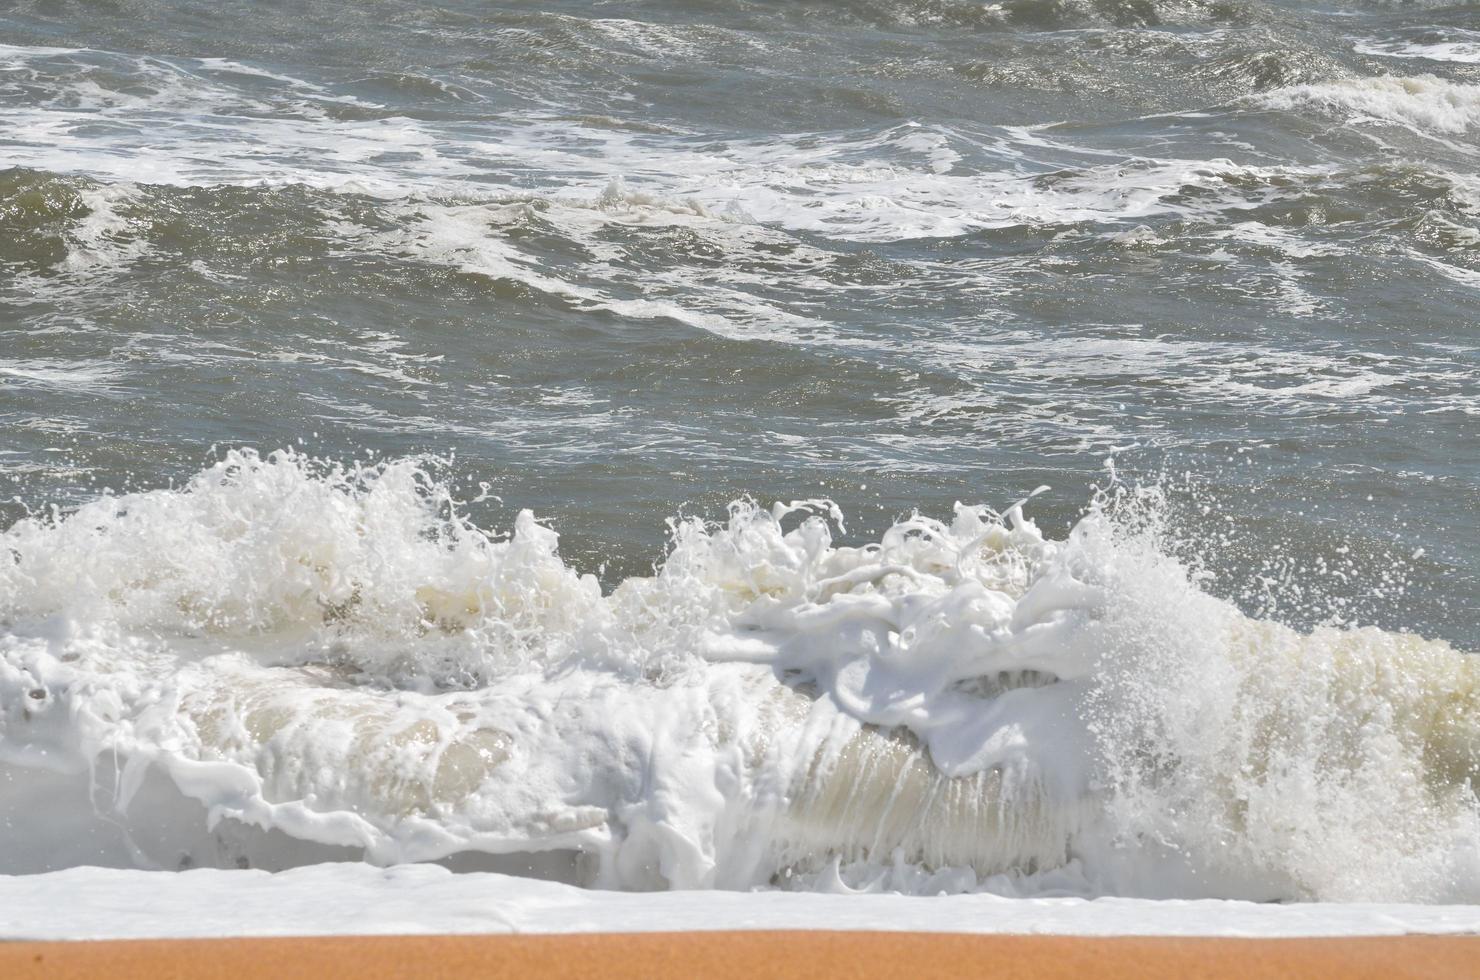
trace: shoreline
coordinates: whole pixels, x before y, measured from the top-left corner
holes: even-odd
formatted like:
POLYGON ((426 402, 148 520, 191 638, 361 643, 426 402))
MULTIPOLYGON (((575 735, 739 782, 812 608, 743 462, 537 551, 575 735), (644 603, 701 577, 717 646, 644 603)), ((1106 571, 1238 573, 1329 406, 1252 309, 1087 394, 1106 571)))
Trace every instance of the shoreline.
POLYGON ((552 881, 472 871, 457 873, 436 865, 369 866, 360 862, 300 866, 286 871, 199 869, 177 872, 80 867, 32 875, 0 876, 0 937, 38 941, 208 939, 227 937, 465 935, 684 932, 728 930, 1108 937, 1310 938, 1315 937, 1480 935, 1480 905, 1421 905, 1382 903, 1262 903, 1216 899, 1010 898, 984 892, 928 897, 890 893, 838 894, 802 891, 719 891, 612 892, 585 889, 552 881))
POLYGON ((1052 978, 1138 978, 1351 977, 1355 978, 1456 977, 1480 975, 1480 936, 1411 935, 1387 937, 1242 939, 1191 937, 1099 937, 809 931, 717 931, 664 933, 592 933, 568 935, 422 935, 34 942, 0 942, 0 975, 15 980, 105 976, 127 980, 179 977, 266 977, 313 980, 329 977, 384 978, 435 975, 442 977, 507 976, 637 978, 813 978, 819 976, 927 978, 969 975, 1040 980, 1052 978))

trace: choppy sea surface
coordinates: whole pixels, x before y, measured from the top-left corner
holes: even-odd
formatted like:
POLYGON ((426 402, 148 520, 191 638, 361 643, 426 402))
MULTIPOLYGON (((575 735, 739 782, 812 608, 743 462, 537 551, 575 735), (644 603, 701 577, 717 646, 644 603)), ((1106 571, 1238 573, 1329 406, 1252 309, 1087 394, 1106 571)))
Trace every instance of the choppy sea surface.
POLYGON ((167 870, 421 861, 613 889, 728 888, 1480 903, 1480 572, 1480 8, 1416 3, 1231 0, 728 0, 526 4, 312 0, 302 4, 13 0, 0 8, 0 874, 97 864, 167 870))

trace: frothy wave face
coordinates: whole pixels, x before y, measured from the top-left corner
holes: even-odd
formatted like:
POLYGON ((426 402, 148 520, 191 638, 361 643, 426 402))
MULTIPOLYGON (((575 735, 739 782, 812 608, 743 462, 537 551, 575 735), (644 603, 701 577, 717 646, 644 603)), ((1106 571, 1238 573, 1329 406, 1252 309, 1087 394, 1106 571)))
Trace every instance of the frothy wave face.
POLYGON ((834 543, 843 516, 825 500, 765 508, 738 501, 723 526, 676 520, 669 556, 652 577, 630 578, 609 592, 561 561, 556 533, 525 511, 507 537, 474 526, 432 462, 410 459, 347 469, 293 454, 231 453, 180 488, 98 499, 68 514, 22 520, 0 536, 0 753, 9 773, 0 802, 16 833, 9 864, 127 863, 170 867, 243 861, 277 867, 331 856, 489 865, 616 888, 739 887, 774 884, 1275 898, 1476 900, 1480 812, 1469 783, 1480 766, 1480 676, 1471 657, 1411 635, 1326 628, 1307 634, 1249 618, 1203 592, 1164 542, 1156 493, 1119 490, 1098 498, 1064 541, 1046 539, 1021 510, 959 506, 950 524, 913 516, 862 548, 834 543))
POLYGON ((1350 79, 1289 87, 1271 92, 1262 97, 1262 101, 1271 107, 1288 109, 1302 104, 1314 105, 1348 116, 1354 121, 1406 127, 1420 133, 1462 134, 1480 124, 1480 86, 1453 82, 1430 75, 1407 77, 1384 75, 1379 77, 1350 79))

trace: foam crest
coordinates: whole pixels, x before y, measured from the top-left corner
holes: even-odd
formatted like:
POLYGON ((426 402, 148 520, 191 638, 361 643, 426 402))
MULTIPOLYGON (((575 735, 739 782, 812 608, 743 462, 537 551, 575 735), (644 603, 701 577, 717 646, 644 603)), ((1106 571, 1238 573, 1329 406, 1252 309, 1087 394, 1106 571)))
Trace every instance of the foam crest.
POLYGON ((1413 40, 1395 39, 1358 41, 1353 48, 1359 53, 1390 58, 1415 59, 1462 64, 1480 64, 1480 32, 1455 29, 1444 33, 1445 40, 1413 40))
POLYGON ((1471 781, 1480 768, 1480 662, 1440 642, 1372 629, 1318 628, 1308 635, 1273 622, 1247 619, 1230 606, 1188 586, 1188 569, 1169 559, 1157 493, 1120 501, 1121 521, 1091 541, 1094 550, 1110 549, 1108 590, 1116 596, 1099 625, 1102 665, 1083 711, 1103 755, 1102 777, 1116 788, 1109 801, 1114 850, 1148 867, 1160 861, 1168 882, 1185 873, 1223 892, 1259 899, 1298 896, 1350 901, 1377 894, 1401 894, 1418 901, 1473 900, 1480 823, 1471 781), (1388 842, 1374 855, 1372 841, 1388 842))
POLYGON ((555 534, 524 511, 504 538, 469 522, 435 461, 408 459, 355 467, 234 451, 180 488, 119 496, 19 522, 0 537, 0 753, 12 791, 59 818, 28 830, 23 852, 74 853, 78 821, 115 846, 113 862, 172 867, 234 852, 261 864, 291 865, 309 844, 381 863, 523 854, 531 872, 603 887, 894 887, 1299 899, 1474 900, 1480 820, 1470 781, 1480 769, 1480 669, 1446 644, 1371 629, 1299 631, 1248 617, 1197 589, 1195 571, 1173 557, 1158 493, 1111 488, 1064 540, 1050 540, 1016 507, 958 507, 950 523, 913 515, 862 547, 834 543, 843 515, 827 500, 733 505, 724 524, 676 519, 669 556, 654 576, 628 579, 609 594, 560 560, 555 534), (76 781, 99 814, 77 813, 76 781))
POLYGON ((63 615, 70 620, 191 637, 206 635, 242 636, 309 629, 393 637, 413 637, 498 627, 482 639, 514 641, 565 613, 586 622, 600 611, 600 591, 594 577, 577 575, 556 556, 558 537, 525 511, 507 540, 496 540, 461 517, 447 488, 436 480, 433 462, 416 459, 353 467, 320 464, 290 451, 263 457, 248 450, 231 452, 178 489, 102 497, 63 517, 56 512, 23 520, 7 531, 0 552, 0 607, 11 616, 63 615))
POLYGON ((1273 108, 1291 109, 1304 105, 1315 105, 1353 117, 1358 121, 1370 121, 1401 126, 1421 132, 1460 135, 1480 125, 1480 86, 1447 80, 1431 75, 1407 77, 1384 75, 1370 78, 1356 78, 1283 88, 1258 97, 1260 102, 1273 108))

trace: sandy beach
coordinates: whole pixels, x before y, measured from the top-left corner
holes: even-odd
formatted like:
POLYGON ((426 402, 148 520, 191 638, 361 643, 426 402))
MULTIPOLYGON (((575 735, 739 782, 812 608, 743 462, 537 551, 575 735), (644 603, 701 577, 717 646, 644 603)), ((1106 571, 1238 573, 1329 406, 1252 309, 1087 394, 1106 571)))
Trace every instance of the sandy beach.
POLYGON ((0 944, 0 975, 17 980, 107 976, 127 980, 191 977, 358 978, 511 976, 636 978, 865 977, 932 978, 968 975, 1043 980, 1050 978, 1183 978, 1308 977, 1383 978, 1480 976, 1480 937, 1425 936, 1255 940, 1196 938, 1100 938, 934 934, 751 931, 496 937, 478 936, 349 937, 39 943, 0 944))

